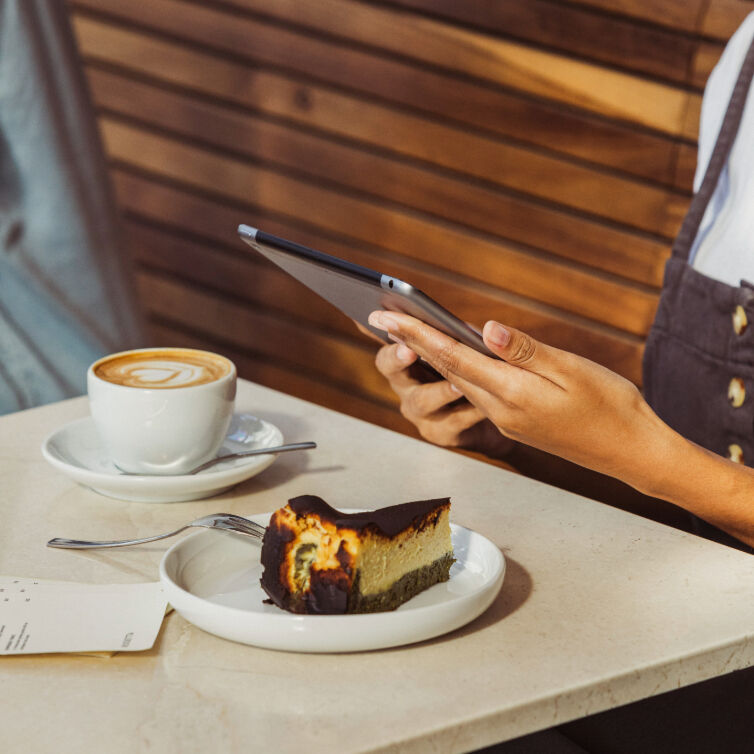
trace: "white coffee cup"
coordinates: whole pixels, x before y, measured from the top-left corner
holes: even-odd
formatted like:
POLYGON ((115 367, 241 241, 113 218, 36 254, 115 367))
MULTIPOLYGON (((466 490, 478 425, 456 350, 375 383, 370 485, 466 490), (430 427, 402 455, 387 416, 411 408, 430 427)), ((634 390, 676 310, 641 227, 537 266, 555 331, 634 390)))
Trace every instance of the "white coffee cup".
POLYGON ((232 419, 236 389, 236 367, 227 357, 206 351, 192 349, 165 347, 133 350, 109 355, 92 364, 87 371, 87 383, 91 414, 103 445, 116 466, 126 472, 148 474, 181 474, 214 457, 222 444, 232 419))

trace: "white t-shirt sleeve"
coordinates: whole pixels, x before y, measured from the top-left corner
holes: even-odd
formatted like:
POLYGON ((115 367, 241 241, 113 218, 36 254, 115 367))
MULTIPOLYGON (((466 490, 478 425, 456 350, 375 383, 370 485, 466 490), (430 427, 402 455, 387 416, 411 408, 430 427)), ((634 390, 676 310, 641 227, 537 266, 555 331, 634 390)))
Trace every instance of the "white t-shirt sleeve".
POLYGON ((701 110, 697 166, 694 182, 694 192, 698 191, 713 149, 739 72, 754 33, 754 12, 749 14, 742 24, 730 39, 720 59, 710 75, 706 85, 701 110))
MULTIPOLYGON (((754 94, 749 93, 737 137, 704 216, 689 256, 689 261, 696 270, 713 278, 737 287, 742 279, 754 280, 754 245, 750 242, 754 231, 754 214, 750 211, 754 203, 754 94)), ((754 36, 754 12, 747 17, 728 43, 706 86, 701 110, 698 157, 694 183, 694 192, 699 189, 716 141, 730 98, 747 51, 754 36)))

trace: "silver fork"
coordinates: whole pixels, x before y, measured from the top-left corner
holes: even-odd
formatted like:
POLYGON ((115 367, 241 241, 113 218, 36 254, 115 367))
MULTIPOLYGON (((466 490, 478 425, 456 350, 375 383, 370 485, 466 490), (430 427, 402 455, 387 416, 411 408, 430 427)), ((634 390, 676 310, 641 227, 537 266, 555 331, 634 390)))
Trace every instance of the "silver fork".
POLYGON ((83 549, 117 547, 147 543, 159 540, 173 536, 191 527, 200 527, 230 531, 238 533, 259 540, 263 538, 266 528, 245 518, 231 514, 219 513, 202 517, 171 532, 138 539, 109 541, 88 541, 63 538, 54 538, 47 542, 48 547, 71 549, 83 549))

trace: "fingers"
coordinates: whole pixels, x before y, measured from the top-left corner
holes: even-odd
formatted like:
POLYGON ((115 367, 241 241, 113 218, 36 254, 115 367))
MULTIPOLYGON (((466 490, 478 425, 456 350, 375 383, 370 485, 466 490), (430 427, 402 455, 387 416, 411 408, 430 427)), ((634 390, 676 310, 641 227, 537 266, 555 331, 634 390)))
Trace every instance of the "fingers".
POLYGON ((407 389, 419 383, 411 376, 408 369, 417 359, 417 354, 404 345, 400 344, 384 346, 376 354, 375 363, 378 371, 387 378, 391 386, 399 395, 407 389))
POLYGON ((414 362, 417 358, 417 354, 403 344, 397 343, 394 345, 383 346, 378 352, 376 358, 376 364, 378 369, 384 376, 389 377, 404 370, 414 362))
POLYGON ((466 447, 468 442, 472 442, 475 438, 469 431, 484 420, 484 415, 476 408, 470 404, 465 403, 460 406, 454 406, 438 410, 421 418, 411 416, 402 403, 402 413, 416 426, 423 438, 435 444, 446 447, 466 447))
MULTIPOLYGON (((491 389, 489 358, 462 344, 414 318, 404 314, 393 312, 375 312, 370 315, 370 324, 387 332, 391 337, 400 339, 428 361, 448 379, 453 379, 452 375, 461 376, 467 380, 486 389, 491 389)), ((490 320, 484 327, 483 334, 485 345, 506 364, 538 375, 558 384, 564 367, 564 352, 541 343, 525 333, 490 320)))
POLYGON ((485 389, 494 389, 495 369, 513 369, 503 362, 494 360, 466 346, 408 315, 391 312, 373 312, 369 318, 371 326, 386 331, 393 337, 398 338, 433 366, 444 377, 455 384, 469 398, 469 388, 479 386, 485 389))
POLYGON ((537 342, 512 329, 488 327, 488 349, 509 357, 512 363, 492 358, 462 344, 410 316, 396 313, 374 312, 370 317, 370 325, 388 332, 391 337, 402 342, 382 348, 377 359, 378 368, 388 379, 401 400, 401 414, 414 424, 425 439, 441 446, 491 450, 495 453, 510 450, 511 439, 519 433, 514 417, 522 413, 521 407, 544 379, 538 375, 528 372, 525 367, 539 351, 537 342), (410 375, 409 368, 418 355, 434 366, 447 380, 423 385, 410 375), (469 401, 458 401, 461 394, 469 401))
POLYGON ((414 421, 422 419, 458 400, 462 394, 452 385, 444 380, 429 383, 418 380, 411 372, 409 368, 419 358, 412 350, 401 344, 386 346, 379 350, 375 361, 378 371, 387 378, 392 388, 401 399, 401 410, 408 419, 414 421))
POLYGON ((527 334, 512 328, 506 327, 495 321, 489 321, 485 324, 482 335, 485 343, 491 351, 509 364, 532 371, 536 371, 537 363, 541 358, 542 346, 527 334))
POLYGON ((409 420, 415 422, 437 414, 459 400, 462 396, 448 381, 440 381, 431 383, 416 383, 399 395, 401 399, 401 412, 409 420))
POLYGON ((571 373, 574 355, 540 342, 525 333, 514 328, 502 325, 490 319, 485 325, 482 333, 485 344, 494 354, 511 366, 515 367, 537 376, 562 389, 571 373))

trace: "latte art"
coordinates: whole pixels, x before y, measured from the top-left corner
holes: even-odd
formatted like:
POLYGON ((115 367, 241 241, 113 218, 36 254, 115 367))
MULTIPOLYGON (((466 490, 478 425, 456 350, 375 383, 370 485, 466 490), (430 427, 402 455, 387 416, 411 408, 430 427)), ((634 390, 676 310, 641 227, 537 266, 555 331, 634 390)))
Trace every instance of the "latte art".
POLYGON ((112 364, 106 375, 99 374, 109 381, 115 381, 121 384, 133 387, 150 388, 161 388, 182 387, 206 383, 215 380, 216 376, 204 365, 196 365, 184 363, 150 359, 129 364, 112 364))
POLYGON ((231 372, 230 362, 222 357, 209 353, 187 349, 169 349, 127 353, 103 361, 95 366, 94 373, 97 377, 111 383, 124 386, 145 389, 165 389, 190 387, 214 382, 231 372))

